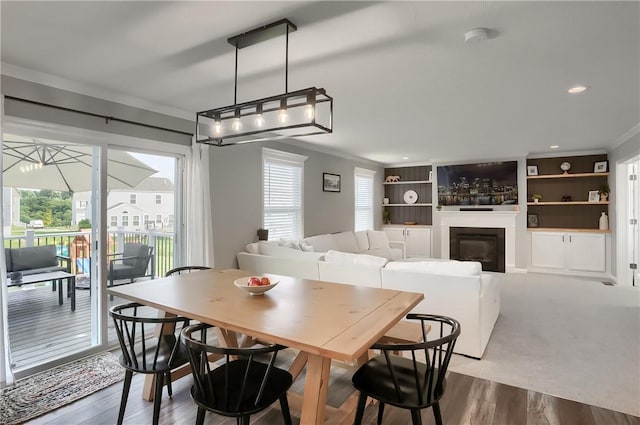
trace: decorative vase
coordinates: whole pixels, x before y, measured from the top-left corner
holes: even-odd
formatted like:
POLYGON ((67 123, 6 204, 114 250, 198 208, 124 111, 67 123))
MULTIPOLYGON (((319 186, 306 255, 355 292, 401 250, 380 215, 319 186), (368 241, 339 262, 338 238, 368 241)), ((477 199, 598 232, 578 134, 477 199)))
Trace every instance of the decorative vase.
POLYGON ((539 201, 539 198, 538 200, 537 198, 533 200, 535 204, 536 202, 536 205, 539 201))
POLYGON ((601 193, 600 194, 600 201, 603 202, 608 200, 608 193, 604 192, 603 192, 601 193))
POLYGON ((607 230, 609 226, 608 219, 606 212, 602 212, 602 214, 600 218, 599 219, 599 229, 602 230, 607 230))
POLYGON ((267 229, 258 229, 257 234, 259 242, 260 241, 267 241, 268 239, 268 234, 269 230, 267 229))

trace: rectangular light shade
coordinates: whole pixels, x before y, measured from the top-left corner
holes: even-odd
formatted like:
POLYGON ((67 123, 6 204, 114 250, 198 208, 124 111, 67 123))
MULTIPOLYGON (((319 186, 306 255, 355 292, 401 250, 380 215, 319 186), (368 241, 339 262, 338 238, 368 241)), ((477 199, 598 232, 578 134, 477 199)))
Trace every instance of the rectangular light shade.
POLYGON ((209 110, 197 113, 196 120, 196 142, 219 146, 224 146, 261 141, 305 136, 332 133, 332 119, 333 99, 327 95, 324 89, 312 87, 305 89, 252 101, 209 110), (281 106, 286 104, 286 120, 281 120, 281 106), (262 120, 258 120, 260 111, 262 120))

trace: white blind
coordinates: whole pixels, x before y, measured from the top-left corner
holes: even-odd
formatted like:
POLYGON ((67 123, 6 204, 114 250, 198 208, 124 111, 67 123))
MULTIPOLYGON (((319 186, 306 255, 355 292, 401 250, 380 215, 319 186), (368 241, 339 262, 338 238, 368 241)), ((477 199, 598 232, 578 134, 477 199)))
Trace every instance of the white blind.
POLYGON ((374 197, 373 186, 374 179, 373 178, 375 172, 368 170, 360 169, 356 169, 354 174, 355 178, 355 221, 354 231, 373 230, 374 226, 373 211, 373 201, 374 197))
POLYGON ((267 149, 263 149, 263 208, 264 212, 263 227, 269 230, 269 239, 299 239, 303 236, 302 219, 303 207, 302 198, 303 170, 305 157, 267 149))

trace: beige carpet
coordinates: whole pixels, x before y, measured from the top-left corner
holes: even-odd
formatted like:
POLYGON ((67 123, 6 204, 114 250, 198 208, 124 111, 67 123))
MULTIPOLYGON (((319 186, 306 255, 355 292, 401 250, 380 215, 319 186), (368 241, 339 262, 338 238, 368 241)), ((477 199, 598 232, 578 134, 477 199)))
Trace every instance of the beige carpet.
POLYGON ((483 359, 479 361, 455 355, 449 369, 456 372, 528 389, 640 417, 640 288, 604 286, 601 282, 588 279, 529 273, 501 275, 501 311, 483 359))

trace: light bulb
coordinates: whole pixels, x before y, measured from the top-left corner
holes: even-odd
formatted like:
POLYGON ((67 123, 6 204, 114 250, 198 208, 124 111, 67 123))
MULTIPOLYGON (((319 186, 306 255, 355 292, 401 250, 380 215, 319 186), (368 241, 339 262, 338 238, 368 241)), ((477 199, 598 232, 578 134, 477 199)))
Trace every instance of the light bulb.
POLYGON ((257 114, 255 120, 255 124, 257 127, 261 127, 264 126, 265 122, 264 118, 262 114, 257 114))
POLYGON ((286 98, 280 100, 280 111, 278 116, 278 120, 281 124, 285 124, 288 120, 287 107, 287 102, 286 98))
POLYGON ((315 113, 315 109, 313 105, 309 104, 305 107, 305 113, 304 111, 305 118, 309 120, 313 120, 315 113))
POLYGON ((279 115, 278 116, 278 120, 281 124, 285 124, 288 120, 288 114, 286 109, 280 109, 279 115))
POLYGON ((216 114, 214 119, 213 130, 215 134, 220 134, 222 130, 222 127, 219 114, 216 114))
POLYGON ((242 124, 240 118, 234 118, 232 125, 232 129, 235 131, 239 131, 242 127, 242 124))

